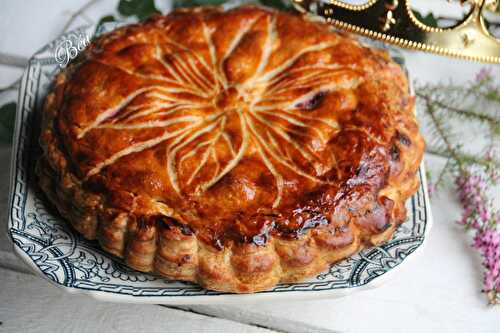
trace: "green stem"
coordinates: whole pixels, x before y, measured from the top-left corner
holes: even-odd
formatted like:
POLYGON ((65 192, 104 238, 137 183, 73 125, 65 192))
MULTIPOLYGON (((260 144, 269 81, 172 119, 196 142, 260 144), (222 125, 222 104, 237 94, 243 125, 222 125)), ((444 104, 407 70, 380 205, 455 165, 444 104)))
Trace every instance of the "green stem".
POLYGON ((494 117, 484 114, 479 113, 472 110, 465 110, 448 105, 438 100, 434 99, 427 95, 416 91, 416 96, 426 100, 427 104, 434 104, 441 108, 448 110, 467 117, 471 117, 497 126, 500 125, 500 119, 495 119, 494 117))
POLYGON ((460 160, 459 152, 454 148, 445 132, 436 116, 434 107, 431 103, 429 99, 425 99, 426 105, 426 109, 432 121, 437 132, 443 141, 446 147, 449 156, 454 159, 461 172, 465 172, 466 170, 461 159, 460 160))
POLYGON ((451 158, 449 157, 448 157, 444 166, 441 170, 435 182, 434 183, 435 189, 437 190, 442 182, 447 171, 449 167, 451 158))
MULTIPOLYGON (((495 167, 500 168, 500 162, 496 161, 486 161, 486 160, 475 157, 472 155, 458 152, 456 156, 462 161, 466 164, 475 164, 483 166, 486 166, 492 163, 495 167)), ((426 153, 430 154, 449 159, 451 156, 454 160, 456 158, 454 157, 446 151, 439 150, 429 147, 427 148, 426 149, 426 153)))

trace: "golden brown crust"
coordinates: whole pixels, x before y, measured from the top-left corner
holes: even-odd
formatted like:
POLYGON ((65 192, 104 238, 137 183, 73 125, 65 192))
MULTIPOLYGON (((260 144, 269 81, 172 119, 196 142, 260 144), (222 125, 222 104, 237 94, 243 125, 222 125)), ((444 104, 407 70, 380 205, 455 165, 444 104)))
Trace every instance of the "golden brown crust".
POLYGON ((383 52, 363 47, 354 40, 329 31, 327 26, 306 21, 299 16, 248 6, 225 11, 212 7, 179 10, 167 16, 153 18, 147 22, 118 29, 97 39, 79 58, 57 77, 44 109, 41 140, 44 153, 36 166, 40 185, 50 200, 84 237, 98 240, 103 249, 124 259, 130 267, 174 279, 197 282, 209 289, 244 293, 267 289, 280 282, 298 281, 321 272, 331 264, 369 246, 389 239, 406 215, 404 202, 417 188, 416 172, 422 157, 423 144, 413 112, 414 100, 409 96, 405 73, 383 52))

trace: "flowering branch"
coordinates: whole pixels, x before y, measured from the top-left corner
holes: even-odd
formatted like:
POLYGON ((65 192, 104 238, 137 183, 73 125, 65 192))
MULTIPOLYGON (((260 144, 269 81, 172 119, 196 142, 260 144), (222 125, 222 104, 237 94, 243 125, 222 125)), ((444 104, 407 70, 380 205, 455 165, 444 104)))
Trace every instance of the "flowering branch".
POLYGON ((500 235, 498 228, 500 221, 500 210, 495 209, 492 199, 488 198, 487 193, 489 184, 498 180, 500 174, 497 169, 491 174, 488 175, 481 170, 475 170, 471 168, 460 174, 456 179, 456 184, 459 190, 459 198, 464 210, 462 218, 458 223, 475 232, 473 246, 480 253, 483 258, 483 264, 485 268, 483 292, 487 294, 490 304, 500 304, 500 235))
POLYGON ((424 117, 427 122, 424 126, 431 131, 431 136, 428 140, 427 152, 447 158, 446 164, 434 181, 429 184, 431 194, 444 184, 445 175, 449 174, 455 178, 454 185, 457 189, 459 200, 463 208, 463 214, 461 219, 458 223, 474 233, 472 246, 482 255, 484 268, 483 291, 487 296, 490 304, 500 304, 500 211, 495 207, 494 202, 489 196, 489 191, 491 187, 495 186, 500 178, 500 162, 495 159, 495 150, 497 141, 500 136, 500 117, 497 110, 500 103, 500 86, 495 86, 492 70, 484 69, 477 74, 475 81, 465 86, 445 85, 431 85, 417 87, 416 95, 419 102, 423 105, 424 117), (454 118, 463 118, 487 127, 489 131, 483 131, 485 138, 488 143, 484 154, 472 154, 465 152, 461 143, 454 130, 454 118))

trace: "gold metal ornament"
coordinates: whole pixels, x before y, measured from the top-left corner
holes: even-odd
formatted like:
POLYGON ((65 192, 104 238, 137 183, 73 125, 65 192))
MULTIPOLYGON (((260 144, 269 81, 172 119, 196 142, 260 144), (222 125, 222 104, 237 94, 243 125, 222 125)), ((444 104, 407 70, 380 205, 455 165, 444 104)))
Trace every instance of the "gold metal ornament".
POLYGON ((483 13, 488 9, 496 8, 499 4, 499 0, 461 0, 462 5, 467 2, 471 5, 471 9, 465 17, 452 27, 442 28, 430 27, 421 22, 415 15, 410 6, 410 0, 368 0, 363 4, 354 5, 338 0, 331 0, 327 3, 320 0, 292 0, 294 7, 311 19, 327 22, 340 29, 364 35, 371 38, 377 39, 403 47, 444 55, 485 62, 500 64, 500 40, 494 37, 487 29, 483 13))

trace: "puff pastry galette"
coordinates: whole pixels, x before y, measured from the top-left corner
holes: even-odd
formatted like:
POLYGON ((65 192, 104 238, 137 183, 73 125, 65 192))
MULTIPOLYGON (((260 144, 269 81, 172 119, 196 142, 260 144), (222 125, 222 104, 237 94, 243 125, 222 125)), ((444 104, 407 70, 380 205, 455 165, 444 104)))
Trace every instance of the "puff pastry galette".
POLYGON ((122 258, 132 268, 173 279, 196 282, 209 289, 245 293, 267 289, 281 282, 297 281, 315 275, 333 263, 369 246, 389 239, 405 217, 405 202, 419 186, 416 175, 424 146, 413 111, 414 101, 408 92, 408 83, 402 70, 385 52, 365 47, 348 36, 333 32, 325 25, 308 21, 297 15, 249 6, 225 11, 217 6, 178 10, 166 16, 157 16, 144 23, 122 27, 95 40, 56 80, 44 107, 41 140, 43 154, 37 165, 39 183, 49 199, 78 232, 88 239, 97 239, 103 249, 122 258))

